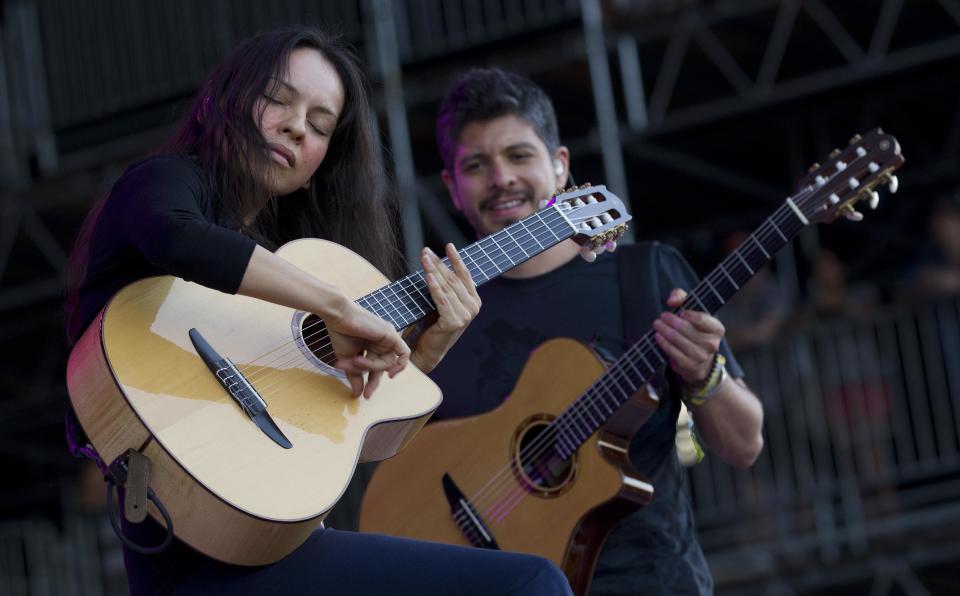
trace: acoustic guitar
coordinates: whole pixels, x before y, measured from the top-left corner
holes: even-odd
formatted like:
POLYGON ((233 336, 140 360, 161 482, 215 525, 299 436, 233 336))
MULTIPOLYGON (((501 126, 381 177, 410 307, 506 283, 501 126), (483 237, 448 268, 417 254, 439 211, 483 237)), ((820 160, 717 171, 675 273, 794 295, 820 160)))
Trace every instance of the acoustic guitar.
MULTIPOLYGON (((652 499, 654 487, 632 467, 627 454, 631 439, 659 405, 657 396, 641 388, 667 361, 649 331, 609 367, 585 345, 570 339, 552 339, 540 345, 529 358, 508 400, 487 414, 429 424, 401 455, 378 466, 366 491, 361 510, 360 527, 362 531, 542 555, 562 566, 576 594, 586 594, 601 546, 615 523, 652 499)), ((714 313, 805 226, 811 223, 833 222, 840 214, 857 221, 863 217, 853 206, 863 199, 875 208, 879 197, 873 188, 886 183, 895 192, 897 182, 892 173, 904 162, 897 141, 877 128, 863 137, 855 136, 844 151, 835 150, 823 166, 815 164, 795 195, 788 198, 760 227, 689 293, 682 308, 714 313)))
MULTIPOLYGON (((87 436, 103 462, 114 470, 136 452, 149 459, 149 485, 155 498, 143 504, 161 524, 168 517, 175 535, 201 553, 231 564, 260 565, 277 561, 302 543, 341 497, 358 461, 380 460, 394 455, 416 433, 441 402, 440 389, 412 365, 392 379, 385 378, 373 399, 354 398, 342 372, 332 366, 334 359, 324 322, 314 315, 243 296, 229 295, 172 276, 141 279, 118 292, 84 333, 70 355, 66 378, 72 405, 87 436)), ((478 286, 566 239, 595 246, 619 237, 630 218, 621 201, 603 186, 585 186, 557 194, 543 209, 459 251, 478 286)), ((435 312, 422 270, 390 283, 378 270, 350 250, 329 242, 309 238, 284 245, 276 253, 318 278, 333 284, 401 331, 435 312)))

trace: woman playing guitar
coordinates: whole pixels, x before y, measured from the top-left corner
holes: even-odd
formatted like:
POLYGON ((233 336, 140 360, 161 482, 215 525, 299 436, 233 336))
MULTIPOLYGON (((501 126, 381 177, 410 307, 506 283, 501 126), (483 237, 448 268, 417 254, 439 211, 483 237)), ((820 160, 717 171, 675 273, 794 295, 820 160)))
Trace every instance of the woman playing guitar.
MULTIPOLYGON (((452 271, 426 248, 421 258, 438 315, 409 348, 393 327, 350 300, 336 287, 313 277, 270 251, 290 239, 314 236, 334 241, 356 251, 389 275, 397 273, 399 258, 385 180, 376 165, 364 78, 353 55, 334 39, 313 28, 301 27, 262 34, 242 44, 213 71, 170 140, 152 157, 130 166, 88 217, 71 258, 67 307, 69 335, 74 342, 119 289, 148 276, 173 275, 223 292, 245 295, 317 315, 325 321, 337 362, 358 399, 372 398, 384 373, 392 377, 411 363, 426 372, 432 369, 480 309, 472 279, 452 246, 446 247, 452 271)), ((176 540, 163 553, 148 555, 124 548, 131 593, 386 593, 563 594, 570 590, 556 566, 541 558, 322 529, 286 557, 271 565, 245 567, 230 565, 205 556, 176 540)), ((149 518, 141 524, 124 524, 127 536, 138 544, 157 544, 165 531, 149 518)))

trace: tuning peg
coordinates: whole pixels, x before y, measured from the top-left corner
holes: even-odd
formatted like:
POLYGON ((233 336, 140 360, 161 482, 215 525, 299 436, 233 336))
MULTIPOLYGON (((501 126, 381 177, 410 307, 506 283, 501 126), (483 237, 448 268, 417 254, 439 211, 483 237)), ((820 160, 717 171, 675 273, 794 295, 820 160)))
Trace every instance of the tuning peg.
POLYGON ((870 193, 869 205, 871 209, 876 209, 879 203, 880 198, 878 193, 875 190, 871 190, 870 193))
POLYGON ((590 245, 584 245, 580 250, 580 255, 586 262, 591 263, 595 261, 598 255, 594 251, 590 245))
POLYGON ((890 175, 889 178, 888 188, 891 193, 896 193, 898 189, 898 177, 895 175, 890 175))
POLYGON ((839 149, 835 148, 836 149, 833 149, 829 155, 829 159, 833 159, 840 155, 841 151, 839 149))
POLYGON ((858 222, 863 220, 863 214, 857 211, 851 209, 851 210, 844 213, 845 217, 849 220, 854 222, 858 222))
POLYGON ((820 164, 816 162, 814 162, 808 169, 808 173, 812 173, 811 174, 820 168, 820 164))
POLYGON ((604 245, 607 251, 612 252, 616 250, 617 246, 617 241, 615 240, 608 240, 604 245))
POLYGON ((850 140, 848 144, 853 145, 860 141, 862 138, 859 134, 855 134, 850 140))

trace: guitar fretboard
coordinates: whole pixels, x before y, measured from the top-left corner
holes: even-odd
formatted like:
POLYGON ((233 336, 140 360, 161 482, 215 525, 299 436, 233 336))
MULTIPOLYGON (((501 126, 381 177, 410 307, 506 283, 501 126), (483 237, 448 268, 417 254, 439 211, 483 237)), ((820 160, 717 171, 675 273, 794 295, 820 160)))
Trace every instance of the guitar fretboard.
MULTIPOLYGON (((562 459, 566 459, 610 418, 628 399, 663 367, 667 358, 654 340, 654 333, 651 329, 634 344, 583 394, 568 407, 551 425, 555 439, 554 449, 562 459)), ((695 310, 714 314, 804 227, 804 223, 788 205, 784 204, 691 291, 680 310, 695 310)))
MULTIPOLYGON (((574 235, 574 229, 555 205, 531 215, 497 232, 463 248, 459 252, 475 283, 479 286, 521 263, 539 254, 574 235)), ((357 300, 359 305, 393 324, 396 330, 403 329, 432 313, 436 308, 429 294, 424 273, 421 269, 357 300)), ((444 265, 449 265, 449 259, 443 258, 444 265)))

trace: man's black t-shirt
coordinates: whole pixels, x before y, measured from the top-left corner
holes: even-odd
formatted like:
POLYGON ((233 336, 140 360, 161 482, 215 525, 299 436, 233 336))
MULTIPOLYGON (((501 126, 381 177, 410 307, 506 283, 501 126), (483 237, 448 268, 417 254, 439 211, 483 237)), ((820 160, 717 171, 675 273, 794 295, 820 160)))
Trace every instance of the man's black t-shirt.
MULTIPOLYGON (((496 408, 511 392, 531 351, 549 338, 568 337, 591 343, 610 356, 619 357, 628 346, 626 337, 640 337, 666 307, 666 299, 672 288, 692 289, 696 284, 696 275, 677 251, 663 244, 648 244, 622 248, 620 253, 602 255, 591 265, 578 258, 547 274, 529 279, 498 278, 479 288, 482 305, 480 313, 430 375, 440 387, 445 398, 434 418, 443 419, 474 415, 496 408), (622 259, 634 259, 630 270, 639 275, 633 287, 646 288, 644 295, 634 297, 642 328, 625 330, 619 267, 622 259)), ((669 371, 652 380, 662 399, 659 409, 635 436, 630 449, 631 460, 639 471, 654 481, 654 502, 621 522, 611 534, 601 554, 590 592, 594 594, 708 594, 713 586, 701 551, 697 543, 690 506, 683 488, 683 474, 675 450, 676 422, 680 407, 677 381, 669 371)), ((728 370, 733 377, 744 376, 725 342, 721 349, 728 360, 728 370)))

